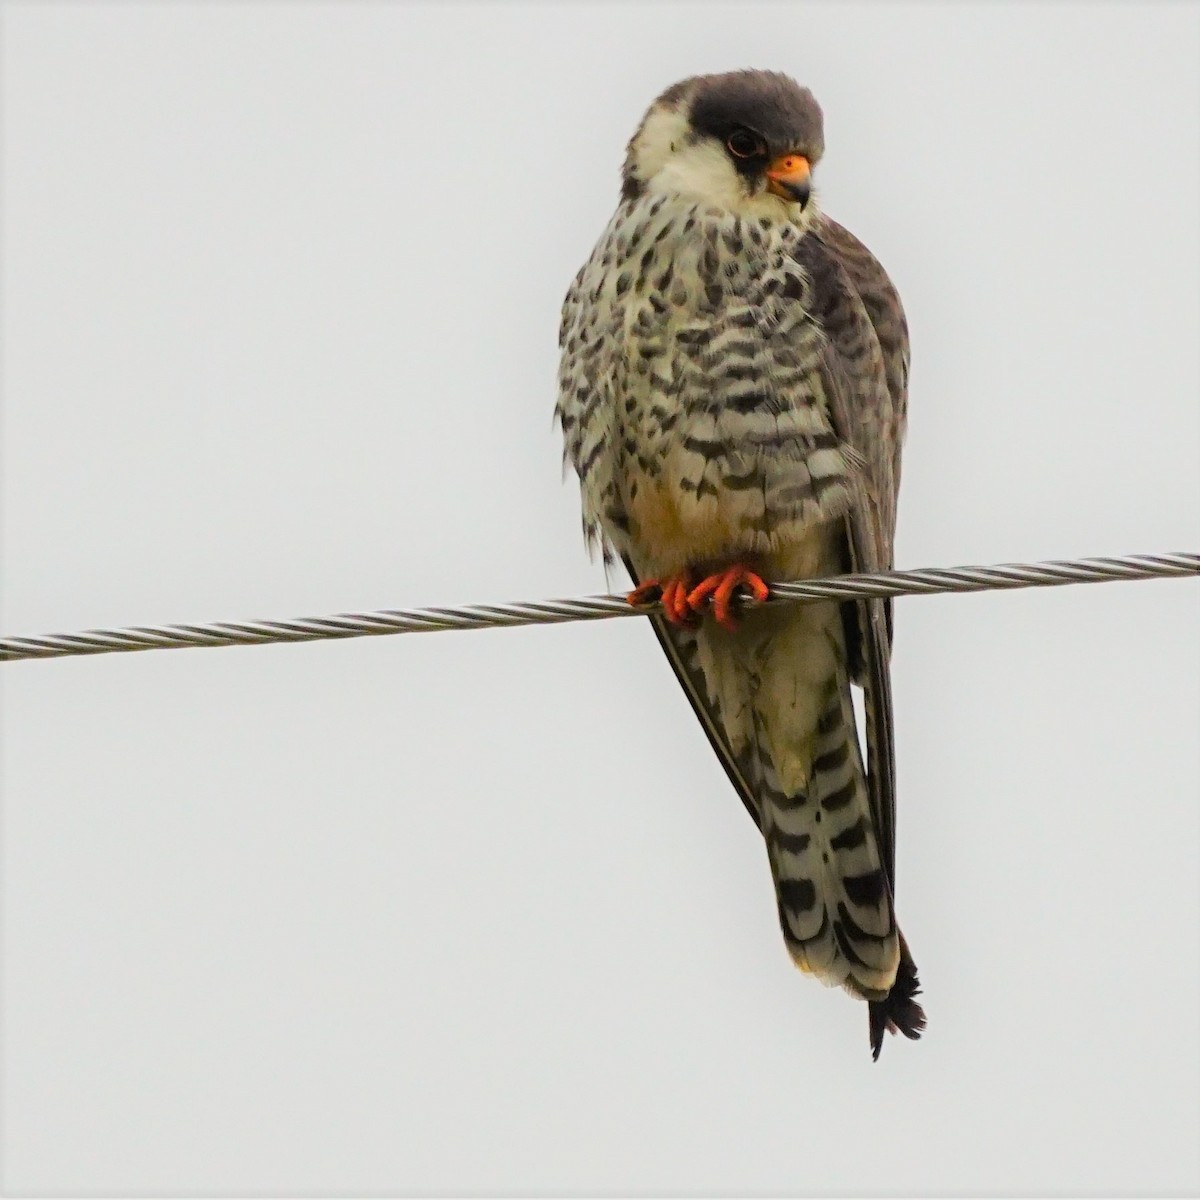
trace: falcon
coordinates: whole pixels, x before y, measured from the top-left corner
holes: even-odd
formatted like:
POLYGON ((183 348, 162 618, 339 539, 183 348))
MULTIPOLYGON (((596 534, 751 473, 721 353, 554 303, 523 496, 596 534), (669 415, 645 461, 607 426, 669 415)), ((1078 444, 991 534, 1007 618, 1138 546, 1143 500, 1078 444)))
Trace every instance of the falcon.
POLYGON ((764 837, 785 947, 799 969, 868 1002, 870 1045, 877 1059, 886 1030, 917 1039, 925 1025, 916 967, 895 918, 895 776, 890 668, 892 613, 887 599, 763 606, 771 582, 891 567, 909 362, 908 330, 896 288, 860 240, 820 211, 811 181, 824 149, 822 112, 812 94, 785 74, 748 70, 686 78, 656 98, 628 144, 617 210, 568 291, 561 320, 558 419, 581 489, 585 541, 608 561, 619 555, 633 578, 632 604, 658 602, 651 619, 663 649, 738 794, 764 837), (859 745, 850 684, 864 689, 866 764, 859 745))

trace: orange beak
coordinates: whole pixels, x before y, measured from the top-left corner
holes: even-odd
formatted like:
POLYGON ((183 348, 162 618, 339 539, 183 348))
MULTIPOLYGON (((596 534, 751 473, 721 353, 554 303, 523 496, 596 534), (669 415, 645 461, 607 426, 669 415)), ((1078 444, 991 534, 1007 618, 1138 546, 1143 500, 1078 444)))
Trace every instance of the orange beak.
POLYGON ((810 163, 805 156, 797 154, 788 154, 775 159, 766 170, 769 190, 776 195, 805 207, 811 195, 810 163))

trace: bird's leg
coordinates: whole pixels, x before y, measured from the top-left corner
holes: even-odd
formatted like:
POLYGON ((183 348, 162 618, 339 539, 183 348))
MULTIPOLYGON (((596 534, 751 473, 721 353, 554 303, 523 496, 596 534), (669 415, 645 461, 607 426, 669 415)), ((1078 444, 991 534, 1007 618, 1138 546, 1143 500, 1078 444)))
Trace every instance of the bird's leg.
POLYGON ((692 575, 686 570, 659 580, 647 581, 626 596, 628 604, 638 606, 659 601, 668 620, 677 625, 690 626, 696 624, 696 616, 688 602, 689 592, 692 586, 692 575))
POLYGON ((769 589, 761 577, 744 564, 734 564, 720 572, 707 576, 686 596, 686 605, 691 611, 699 613, 711 597, 713 612, 719 624, 731 631, 737 628, 738 618, 732 606, 733 594, 741 587, 755 603, 762 603, 769 598, 769 589))

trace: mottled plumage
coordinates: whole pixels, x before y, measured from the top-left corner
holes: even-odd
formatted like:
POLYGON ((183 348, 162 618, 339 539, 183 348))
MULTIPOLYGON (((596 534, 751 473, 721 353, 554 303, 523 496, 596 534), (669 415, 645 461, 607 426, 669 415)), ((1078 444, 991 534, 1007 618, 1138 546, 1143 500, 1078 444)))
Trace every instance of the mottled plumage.
MULTIPOLYGON (((859 241, 809 203, 808 172, 824 152, 821 113, 812 95, 781 74, 737 72, 684 80, 654 103, 630 143, 618 209, 570 289, 562 312, 559 414, 568 458, 580 478, 586 539, 623 559, 636 580, 707 576, 739 563, 770 580, 890 566, 907 386, 908 338, 899 298, 882 268, 859 241)), ((923 1025, 915 969, 894 920, 894 760, 889 672, 891 612, 882 601, 747 609, 733 632, 706 618, 694 628, 655 617, 656 633, 736 788, 764 835, 785 943, 799 967, 871 1001, 871 1038, 876 1054, 886 1026, 916 1037, 923 1025), (849 693, 852 680, 865 688, 869 773, 863 766, 849 693)))

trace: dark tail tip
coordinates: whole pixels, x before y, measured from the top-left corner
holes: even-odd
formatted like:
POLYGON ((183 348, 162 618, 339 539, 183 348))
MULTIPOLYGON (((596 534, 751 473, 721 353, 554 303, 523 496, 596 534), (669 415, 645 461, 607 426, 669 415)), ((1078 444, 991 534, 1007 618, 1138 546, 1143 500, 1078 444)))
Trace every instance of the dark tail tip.
POLYGON ((901 958, 894 984, 884 1000, 869 1003, 869 1033, 873 1060, 877 1061, 880 1055, 885 1032, 900 1033, 912 1040, 919 1039, 926 1025, 926 1017, 922 1007, 915 997, 922 992, 915 964, 902 937, 901 939, 901 958))

